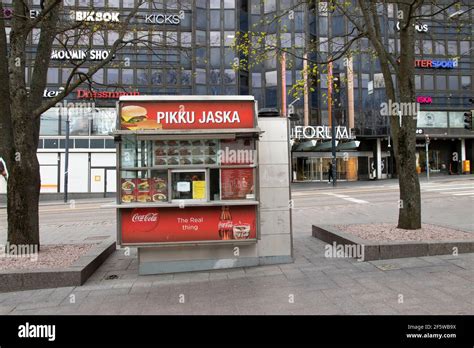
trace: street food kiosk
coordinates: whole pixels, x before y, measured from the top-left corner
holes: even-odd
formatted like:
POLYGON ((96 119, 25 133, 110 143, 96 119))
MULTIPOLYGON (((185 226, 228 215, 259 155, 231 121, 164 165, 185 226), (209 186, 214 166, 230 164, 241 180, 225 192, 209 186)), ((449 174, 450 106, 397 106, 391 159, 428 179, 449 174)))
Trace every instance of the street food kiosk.
MULTIPOLYGON (((117 242, 123 247, 138 247, 140 274, 152 274, 247 266, 264 263, 287 262, 291 259, 291 250, 273 261, 259 255, 259 245, 262 241, 262 231, 260 191, 259 141, 265 132, 257 126, 257 102, 250 96, 128 96, 120 98, 117 106, 118 122, 114 135, 117 146, 117 242)), ((272 249, 271 244, 265 249, 272 249)))

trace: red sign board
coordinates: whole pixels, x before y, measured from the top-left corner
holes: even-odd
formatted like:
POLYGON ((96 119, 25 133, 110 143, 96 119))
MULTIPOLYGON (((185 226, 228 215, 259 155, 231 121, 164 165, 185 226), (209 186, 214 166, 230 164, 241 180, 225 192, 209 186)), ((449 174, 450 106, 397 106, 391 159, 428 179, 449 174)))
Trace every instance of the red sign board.
POLYGON ((422 104, 431 104, 432 102, 432 97, 428 96, 421 96, 417 97, 417 103, 422 104))
POLYGON ((122 243, 127 244, 156 243, 191 242, 229 240, 243 240, 256 238, 256 206, 234 206, 208 207, 188 207, 184 209, 168 207, 160 208, 121 209, 122 243))
POLYGON ((250 100, 240 101, 204 101, 165 101, 135 102, 129 101, 121 103, 120 114, 121 130, 158 129, 221 129, 254 128, 254 102, 250 100))

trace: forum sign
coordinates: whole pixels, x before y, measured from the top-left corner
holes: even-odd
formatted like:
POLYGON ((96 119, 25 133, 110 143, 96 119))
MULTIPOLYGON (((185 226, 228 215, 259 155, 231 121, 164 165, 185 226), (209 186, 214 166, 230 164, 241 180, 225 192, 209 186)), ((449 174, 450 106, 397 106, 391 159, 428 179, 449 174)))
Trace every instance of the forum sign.
MULTIPOLYGON (((332 138, 331 127, 325 126, 319 126, 315 127, 311 126, 295 126, 292 130, 291 138, 296 139, 321 139, 323 140, 332 138)), ((336 135, 336 139, 355 139, 355 137, 352 133, 352 130, 346 127, 338 126, 335 129, 336 135)))

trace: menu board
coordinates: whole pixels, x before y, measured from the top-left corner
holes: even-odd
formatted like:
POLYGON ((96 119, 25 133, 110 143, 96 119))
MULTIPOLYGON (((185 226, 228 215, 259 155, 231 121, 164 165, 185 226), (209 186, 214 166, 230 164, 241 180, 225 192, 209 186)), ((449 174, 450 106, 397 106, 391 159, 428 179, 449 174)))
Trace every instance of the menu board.
POLYGON ((141 203, 158 202, 164 202, 168 201, 168 181, 166 172, 152 171, 152 178, 125 178, 121 180, 121 201, 124 203, 130 203, 137 202, 141 203))
POLYGON ((164 202, 168 201, 168 180, 166 172, 162 172, 152 171, 152 178, 150 179, 151 183, 151 200, 154 202, 164 202))
POLYGON ((135 179, 130 178, 128 179, 122 179, 121 182, 121 201, 124 203, 131 203, 136 201, 136 186, 135 179))
POLYGON ((217 164, 218 146, 218 140, 202 140, 180 141, 168 140, 170 141, 154 141, 154 166, 190 165, 212 165, 217 164))
POLYGON ((246 199, 253 198, 254 190, 253 168, 243 168, 241 169, 221 169, 221 197, 223 200, 228 199, 228 200, 237 199, 246 199))

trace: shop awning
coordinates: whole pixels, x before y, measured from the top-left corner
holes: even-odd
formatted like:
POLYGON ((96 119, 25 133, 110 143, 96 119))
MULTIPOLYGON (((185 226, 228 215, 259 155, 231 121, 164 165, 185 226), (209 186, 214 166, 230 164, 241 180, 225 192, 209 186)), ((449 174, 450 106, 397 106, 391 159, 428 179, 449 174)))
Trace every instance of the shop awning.
MULTIPOLYGON (((331 151, 332 147, 332 142, 330 141, 320 142, 316 142, 316 140, 310 140, 294 145, 292 151, 297 152, 316 152, 321 151, 319 152, 331 151)), ((360 141, 352 140, 354 141, 342 142, 336 139, 336 150, 339 151, 354 150, 358 148, 360 144, 360 141)))
POLYGON ((340 143, 337 148, 338 152, 340 150, 353 150, 358 148, 360 144, 360 141, 352 141, 348 142, 340 143))
POLYGON ((118 130, 113 133, 115 135, 136 135, 139 140, 154 140, 158 139, 163 140, 185 140, 194 138, 195 139, 234 139, 240 136, 260 135, 263 131, 257 127, 255 128, 246 128, 224 129, 187 129, 165 130, 139 130, 135 131, 123 130, 118 130))

